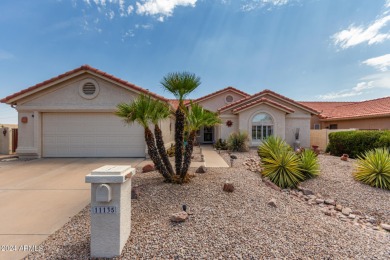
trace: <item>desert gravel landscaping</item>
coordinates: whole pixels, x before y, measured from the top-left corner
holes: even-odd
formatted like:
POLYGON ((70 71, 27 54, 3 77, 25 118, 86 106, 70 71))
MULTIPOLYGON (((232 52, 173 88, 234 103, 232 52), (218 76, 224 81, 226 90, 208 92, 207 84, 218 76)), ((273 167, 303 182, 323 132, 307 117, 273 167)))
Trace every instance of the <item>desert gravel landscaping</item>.
MULTIPOLYGON (((178 185, 163 183, 160 174, 156 172, 140 173, 133 178, 133 186, 139 186, 141 193, 138 199, 132 201, 132 226, 131 235, 122 253, 121 259, 276 259, 390 259, 390 233, 374 225, 361 225, 353 221, 344 221, 334 216, 326 216, 318 204, 311 205, 288 191, 277 191, 265 185, 258 174, 245 169, 243 162, 248 158, 257 156, 255 150, 248 153, 236 153, 237 157, 232 168, 209 168, 206 174, 196 174, 190 184, 178 185), (171 214, 180 211, 182 203, 188 205, 191 214, 186 222, 177 224, 168 220, 171 214), (231 193, 223 192, 222 187, 227 180, 235 185, 235 191, 231 193), (267 204, 272 198, 276 201, 276 208, 267 204)), ((373 218, 378 222, 389 223, 390 191, 376 189, 356 182, 351 177, 353 161, 343 162, 337 157, 320 155, 321 175, 315 179, 307 181, 301 185, 326 198, 331 198, 342 204, 373 218)), ((88 206, 42 244, 44 250, 30 254, 27 259, 89 259, 89 244, 90 234, 88 206)), ((220 154, 230 163, 227 153, 220 154)))

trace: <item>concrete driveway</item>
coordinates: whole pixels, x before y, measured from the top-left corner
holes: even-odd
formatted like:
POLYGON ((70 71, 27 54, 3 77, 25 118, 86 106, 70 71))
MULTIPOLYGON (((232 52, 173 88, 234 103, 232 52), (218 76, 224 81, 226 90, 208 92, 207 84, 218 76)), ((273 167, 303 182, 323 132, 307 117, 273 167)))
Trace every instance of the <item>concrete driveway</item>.
POLYGON ((39 250, 38 246, 51 234, 60 228, 73 216, 86 206, 90 201, 90 184, 85 184, 85 176, 93 170, 104 165, 131 165, 135 167, 142 162, 142 158, 52 158, 27 161, 18 161, 0 162, 0 255, 0 259, 20 259, 27 255, 30 250, 39 250))

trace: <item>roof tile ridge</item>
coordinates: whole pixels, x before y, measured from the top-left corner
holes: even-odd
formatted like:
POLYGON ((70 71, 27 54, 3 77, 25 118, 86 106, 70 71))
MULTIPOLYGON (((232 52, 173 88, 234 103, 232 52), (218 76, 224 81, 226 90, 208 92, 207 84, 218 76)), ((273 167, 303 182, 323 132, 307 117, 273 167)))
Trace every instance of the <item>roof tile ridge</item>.
POLYGON ((222 89, 215 91, 206 95, 193 100, 195 102, 197 102, 204 99, 212 96, 223 92, 227 90, 232 90, 240 93, 241 94, 245 96, 250 96, 250 95, 242 91, 231 86, 227 86, 229 87, 226 87, 222 89))
POLYGON ((258 96, 264 92, 264 90, 261 91, 254 94, 243 98, 239 100, 226 105, 218 109, 218 111, 222 111, 228 108, 238 104, 244 102, 249 99, 254 98, 258 96))
POLYGON ((286 100, 293 103, 293 104, 297 104, 300 105, 309 110, 319 113, 319 111, 317 111, 317 110, 305 105, 298 102, 292 99, 280 94, 268 89, 263 90, 264 93, 268 93, 278 96, 278 97, 286 100))

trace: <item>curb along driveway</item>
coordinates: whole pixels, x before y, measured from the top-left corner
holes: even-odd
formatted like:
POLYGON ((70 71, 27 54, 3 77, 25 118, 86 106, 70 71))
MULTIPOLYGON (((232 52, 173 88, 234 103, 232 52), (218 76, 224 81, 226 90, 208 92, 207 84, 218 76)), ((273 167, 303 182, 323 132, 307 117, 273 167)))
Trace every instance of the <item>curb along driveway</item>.
POLYGON ((104 165, 131 165, 135 168, 144 158, 48 158, 28 161, 17 160, 4 162, 0 162, 0 259, 19 259, 24 257, 34 250, 39 250, 39 244, 45 240, 48 236, 60 228, 73 216, 90 203, 90 184, 85 184, 85 176, 93 170, 104 165))

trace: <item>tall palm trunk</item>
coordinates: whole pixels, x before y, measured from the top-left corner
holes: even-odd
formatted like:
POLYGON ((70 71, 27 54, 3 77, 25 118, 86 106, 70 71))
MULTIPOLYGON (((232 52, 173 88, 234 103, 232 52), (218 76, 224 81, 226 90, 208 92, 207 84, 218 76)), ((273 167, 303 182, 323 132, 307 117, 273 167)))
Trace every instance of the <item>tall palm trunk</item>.
POLYGON ((184 131, 184 127, 185 117, 184 112, 180 106, 179 106, 176 111, 175 135, 175 166, 176 174, 180 176, 182 166, 183 158, 183 149, 184 131))
POLYGON ((163 139, 162 132, 158 124, 154 124, 154 129, 156 144, 158 151, 159 154, 168 172, 172 177, 173 175, 174 177, 175 173, 172 166, 166 151, 163 139))
POLYGON ((155 166, 158 171, 162 174, 166 181, 170 182, 173 180, 172 179, 167 170, 162 162, 157 150, 153 134, 149 128, 145 126, 145 139, 148 149, 148 153, 155 166))
POLYGON ((196 135, 196 131, 191 131, 190 135, 189 136, 187 145, 185 149, 184 160, 182 170, 180 176, 182 182, 185 178, 189 168, 191 162, 191 158, 193 151, 194 144, 196 135))

